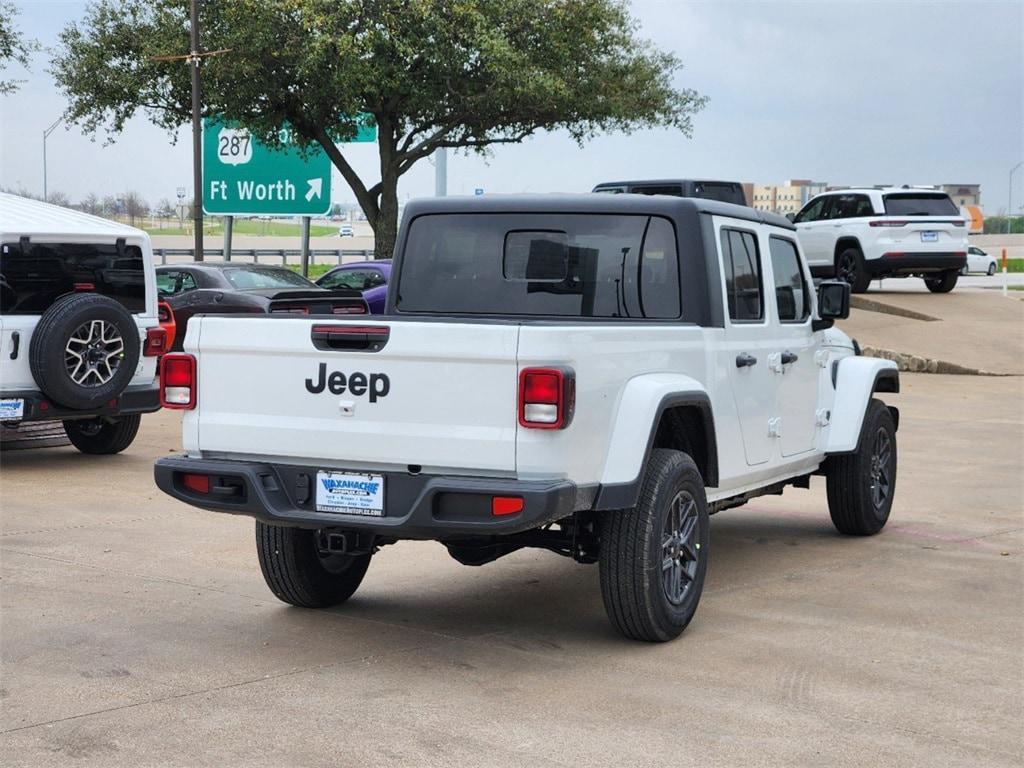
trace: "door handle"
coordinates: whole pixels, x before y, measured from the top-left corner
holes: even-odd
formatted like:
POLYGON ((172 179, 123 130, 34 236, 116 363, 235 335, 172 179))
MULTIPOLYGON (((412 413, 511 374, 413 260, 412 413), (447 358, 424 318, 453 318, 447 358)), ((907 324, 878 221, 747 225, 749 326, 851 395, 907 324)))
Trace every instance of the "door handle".
POLYGON ((9 356, 11 360, 17 359, 20 347, 20 335, 19 331, 13 331, 11 335, 12 348, 9 356))
POLYGON ((798 359, 798 355, 789 351, 785 351, 781 353, 781 361, 782 365, 785 365, 795 363, 798 359))
POLYGON ((739 368, 754 366, 757 362, 757 358, 747 353, 742 353, 736 357, 736 367, 739 368))

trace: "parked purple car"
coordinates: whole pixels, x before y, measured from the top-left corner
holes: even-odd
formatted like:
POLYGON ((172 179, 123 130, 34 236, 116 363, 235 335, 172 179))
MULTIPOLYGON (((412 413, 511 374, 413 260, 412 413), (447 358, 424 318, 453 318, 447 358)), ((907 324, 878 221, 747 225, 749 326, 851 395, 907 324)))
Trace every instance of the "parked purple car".
POLYGON ((392 263, 390 259, 377 260, 346 264, 335 268, 325 274, 316 281, 317 285, 329 289, 349 288, 360 291, 372 314, 383 314, 392 263))

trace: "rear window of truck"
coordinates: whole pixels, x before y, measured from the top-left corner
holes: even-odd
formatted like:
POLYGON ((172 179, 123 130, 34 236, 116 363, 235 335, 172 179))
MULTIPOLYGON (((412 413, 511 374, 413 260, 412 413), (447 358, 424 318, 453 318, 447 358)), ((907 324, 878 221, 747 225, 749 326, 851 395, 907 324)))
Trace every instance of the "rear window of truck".
POLYGON ((674 227, 666 218, 638 215, 436 214, 419 216, 410 224, 397 287, 396 310, 408 312, 514 316, 674 319, 681 315, 679 268, 674 227))
POLYGON ((885 213, 889 215, 904 216, 960 216, 959 210, 949 197, 945 194, 909 193, 895 193, 884 196, 885 213))
POLYGON ((30 243, 24 246, 19 242, 7 242, 0 245, 0 314, 41 314, 60 297, 85 286, 92 286, 88 290, 117 300, 131 312, 143 312, 145 308, 145 280, 143 256, 140 247, 111 244, 51 243, 30 243))

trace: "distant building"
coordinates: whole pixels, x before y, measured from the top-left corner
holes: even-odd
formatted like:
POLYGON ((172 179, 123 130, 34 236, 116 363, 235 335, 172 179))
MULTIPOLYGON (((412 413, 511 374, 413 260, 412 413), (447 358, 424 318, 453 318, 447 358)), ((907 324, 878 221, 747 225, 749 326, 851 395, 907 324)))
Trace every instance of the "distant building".
MULTIPOLYGON (((831 185, 806 179, 791 179, 780 185, 752 184, 748 197, 751 206, 756 209, 781 214, 796 213, 813 197, 824 192, 849 188, 848 185, 831 185)), ((946 192, 958 207, 973 206, 980 206, 980 184, 944 184, 934 186, 912 185, 912 188, 926 188, 940 190, 946 192)), ((869 185, 880 189, 901 185, 891 184, 869 185)))
POLYGON ((956 205, 961 207, 971 205, 975 206, 980 205, 980 185, 976 184, 941 184, 938 188, 947 193, 956 205))
POLYGON ((787 181, 782 185, 771 185, 753 184, 751 206, 756 209, 781 214, 796 213, 812 198, 828 189, 827 183, 805 179, 792 179, 787 181))

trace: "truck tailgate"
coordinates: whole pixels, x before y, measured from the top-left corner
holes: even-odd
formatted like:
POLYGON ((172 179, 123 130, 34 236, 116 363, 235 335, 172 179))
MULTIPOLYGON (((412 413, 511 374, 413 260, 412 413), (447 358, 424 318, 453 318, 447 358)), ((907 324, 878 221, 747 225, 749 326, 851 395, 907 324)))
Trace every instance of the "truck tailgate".
POLYGON ((198 408, 186 414, 186 449, 207 453, 303 459, 315 457, 329 466, 407 470, 411 464, 429 471, 457 468, 462 472, 515 472, 518 327, 514 325, 296 318, 244 318, 202 317, 190 324, 184 350, 198 357, 198 408))

